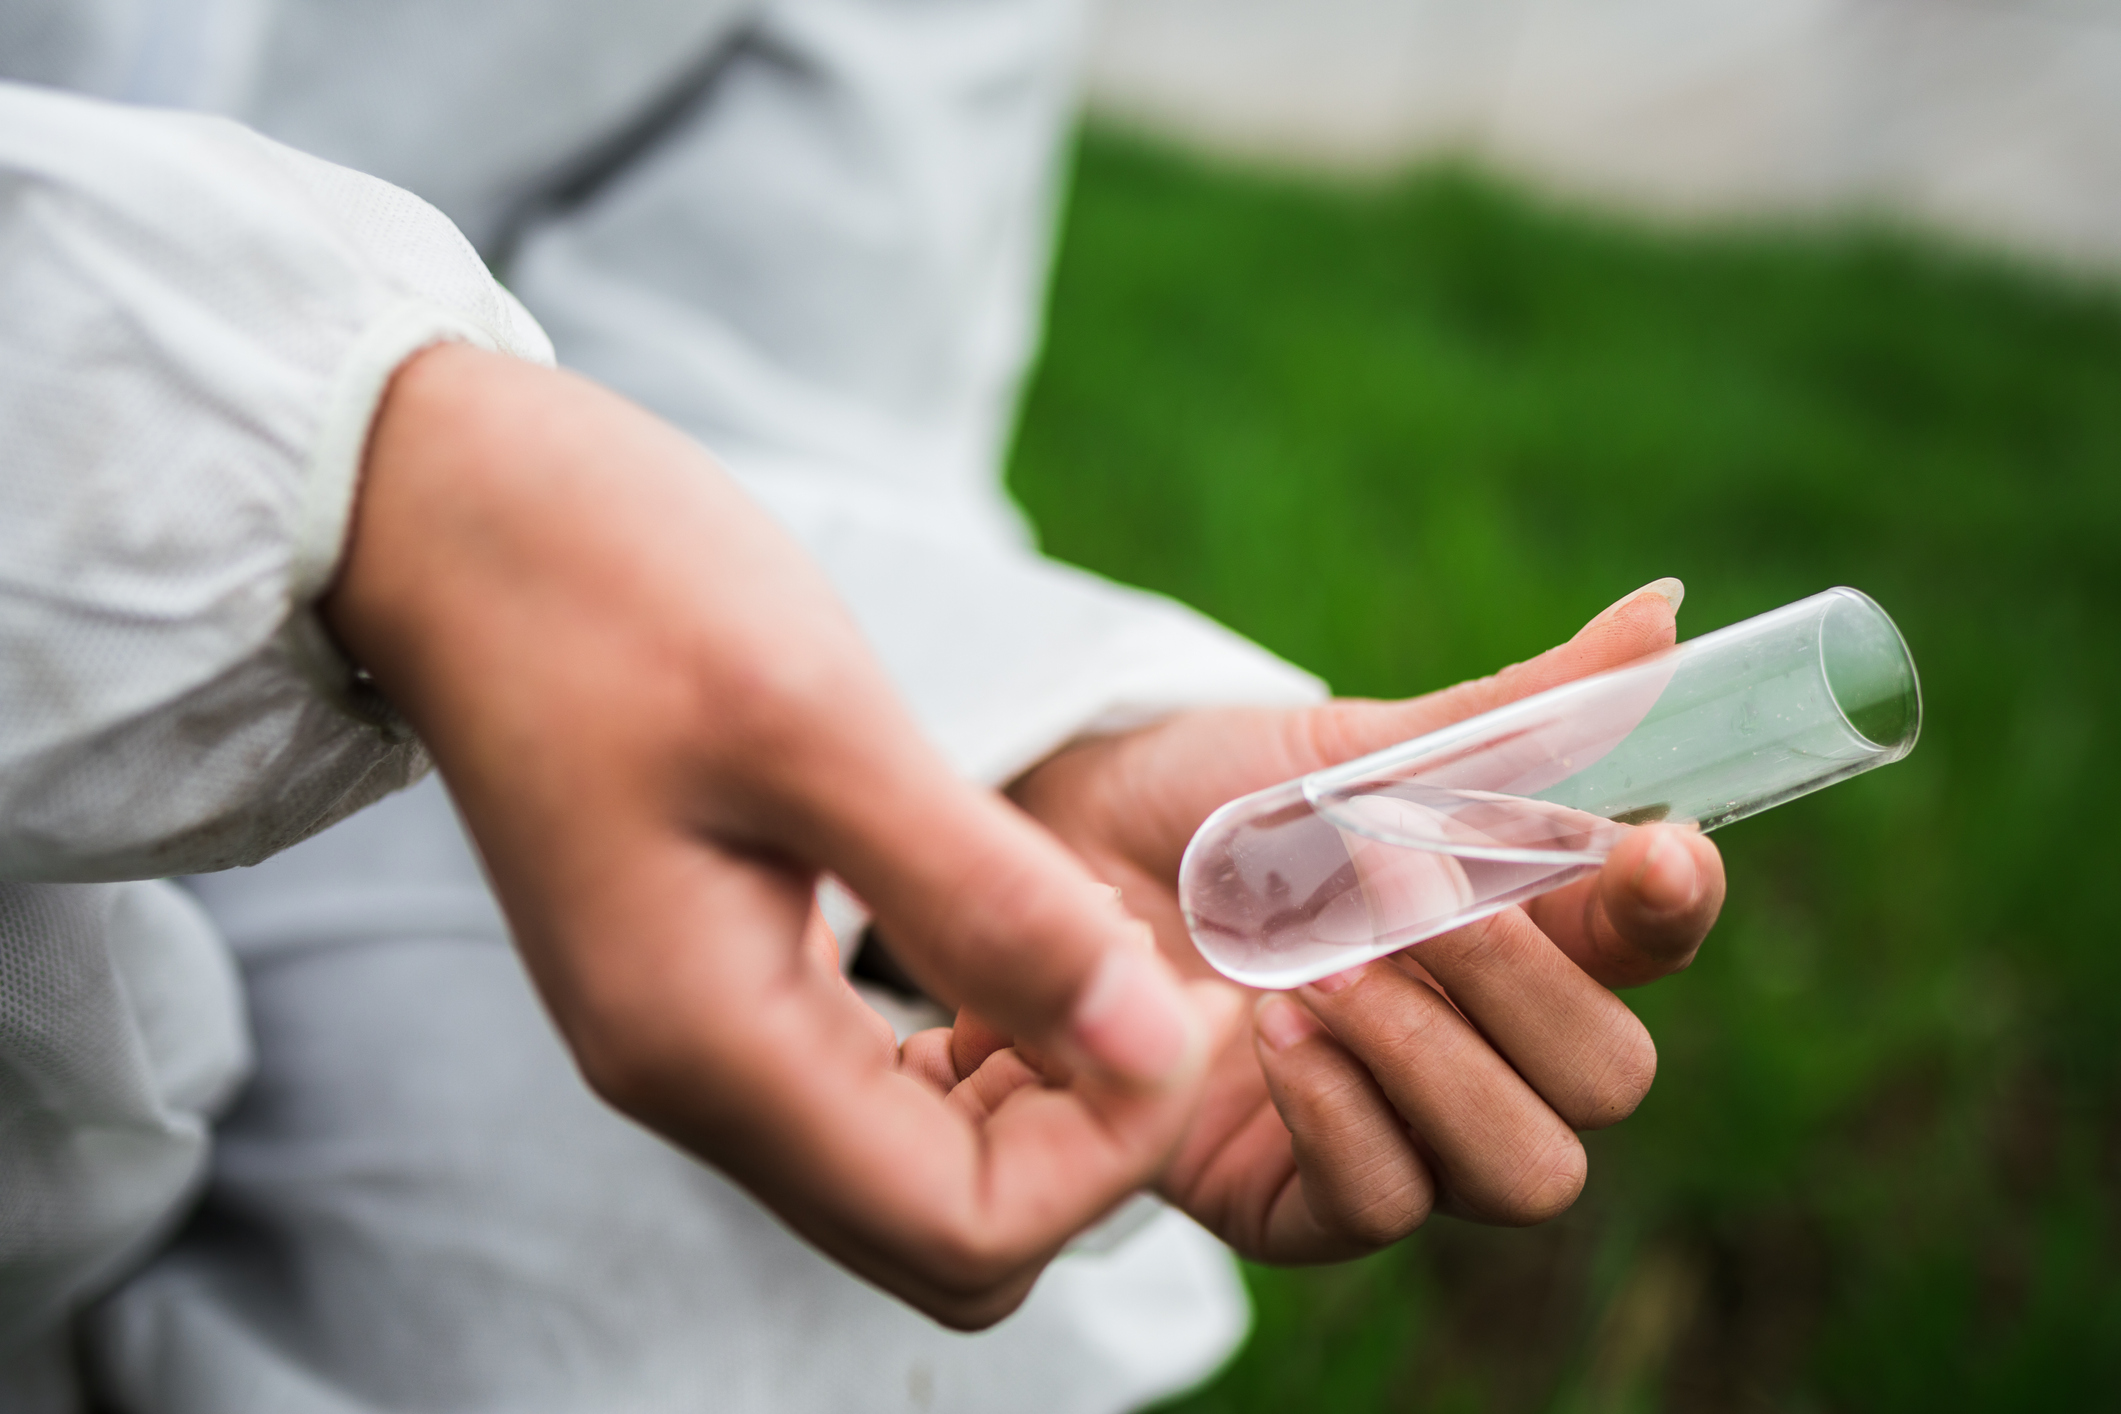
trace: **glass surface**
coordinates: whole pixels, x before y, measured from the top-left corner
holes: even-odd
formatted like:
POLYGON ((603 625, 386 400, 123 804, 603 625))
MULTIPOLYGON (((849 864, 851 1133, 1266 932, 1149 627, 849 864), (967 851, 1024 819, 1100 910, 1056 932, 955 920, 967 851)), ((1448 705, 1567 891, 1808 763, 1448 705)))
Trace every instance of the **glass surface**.
POLYGON ((1235 980, 1257 987, 1290 988, 1448 931, 1594 871, 1631 828, 1662 819, 1714 828, 1907 755, 1920 731, 1920 686, 1906 645, 1884 610, 1859 591, 1838 587, 1602 674, 1576 681, 1372 755, 1232 801, 1203 822, 1180 865, 1180 898, 1193 939, 1210 963, 1235 980))

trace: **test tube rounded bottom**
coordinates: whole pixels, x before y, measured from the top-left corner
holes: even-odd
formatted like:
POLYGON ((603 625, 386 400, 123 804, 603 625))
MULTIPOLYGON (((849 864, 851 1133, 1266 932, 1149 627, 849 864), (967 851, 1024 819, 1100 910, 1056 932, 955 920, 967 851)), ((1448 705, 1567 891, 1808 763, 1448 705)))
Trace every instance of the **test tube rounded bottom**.
POLYGON ((1490 793, 1412 790, 1363 802, 1383 828, 1430 829, 1436 842, 1417 848, 1361 832, 1329 818, 1307 799, 1299 781, 1247 799, 1205 824, 1182 865, 1181 892, 1187 924, 1198 948, 1225 976, 1267 990, 1293 987, 1465 925, 1594 871, 1628 827, 1573 811, 1559 817, 1541 802, 1490 793))
POLYGON ((1887 614, 1869 597, 1846 588, 1830 590, 1613 670, 1581 679, 1387 750, 1230 802, 1202 824, 1180 865, 1180 901, 1196 946, 1219 971, 1249 986, 1286 989, 1406 947, 1563 885, 1597 868, 1631 829, 1660 819, 1712 829, 1906 755, 1919 733, 1921 703, 1913 659, 1887 614))

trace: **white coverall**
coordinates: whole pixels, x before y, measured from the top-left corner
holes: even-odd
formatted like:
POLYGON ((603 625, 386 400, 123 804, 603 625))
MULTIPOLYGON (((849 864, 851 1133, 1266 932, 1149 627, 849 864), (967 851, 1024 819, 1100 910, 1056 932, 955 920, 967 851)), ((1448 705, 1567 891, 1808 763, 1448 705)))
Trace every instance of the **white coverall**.
POLYGON ((72 1410, 78 1363, 125 1414, 353 1414, 357 1411, 1119 1410, 1198 1378, 1240 1338, 1245 1307, 1225 1253, 1175 1213, 1055 1263, 1021 1312, 981 1336, 949 1334, 827 1263, 742 1192, 594 1101, 539 1011, 440 784, 416 742, 334 654, 311 610, 337 565, 367 425, 390 371, 419 348, 451 338, 580 368, 704 440, 823 564, 931 735, 967 776, 1000 783, 1069 738, 1198 704, 1314 701, 1317 683, 1184 608, 1039 560, 998 482, 1017 387, 1034 338, 1078 20, 1072 0, 0 0, 0 585, 0 1410, 72 1410), (153 878, 218 870, 182 889, 153 878))

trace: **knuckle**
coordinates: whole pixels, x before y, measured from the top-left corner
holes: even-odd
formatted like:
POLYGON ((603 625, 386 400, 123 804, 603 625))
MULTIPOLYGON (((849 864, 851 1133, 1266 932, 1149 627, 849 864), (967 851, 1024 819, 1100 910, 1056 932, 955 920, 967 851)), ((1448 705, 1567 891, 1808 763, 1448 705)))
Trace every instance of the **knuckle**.
POLYGON ((1350 1141, 1344 1134, 1328 1145, 1295 1141, 1305 1200, 1322 1228, 1369 1249, 1391 1244, 1421 1225, 1432 1209, 1435 1189, 1425 1170, 1401 1144, 1375 1133, 1366 1140, 1350 1141))
POLYGON ((1572 1133, 1546 1146, 1526 1165, 1499 1205, 1499 1218, 1512 1225, 1527 1226, 1543 1223, 1565 1212, 1578 1198, 1587 1179, 1588 1163, 1585 1149, 1572 1133))
POLYGON ((622 1113, 644 1121, 650 1120, 659 1088, 659 1069, 639 1048, 616 1039, 606 1027, 576 1026, 568 1030, 568 1039, 579 1070, 588 1088, 601 1100, 622 1113))
POLYGON ((1465 1024, 1457 1012, 1425 983, 1408 979, 1410 985, 1396 997, 1399 1005, 1373 1009, 1377 1014, 1357 1018, 1362 1023, 1353 1039, 1355 1049, 1377 1067, 1394 1076, 1411 1076, 1438 1059, 1465 1024))
POLYGON ((1306 712, 1293 713, 1285 719, 1290 736, 1286 749, 1292 760, 1312 766, 1336 764, 1354 754, 1348 750, 1348 729, 1342 702, 1335 701, 1306 712))
MULTIPOLYGON (((963 1224, 948 1224, 930 1231, 923 1246, 927 1280, 953 1309, 973 1313, 986 1311, 998 1300, 1005 1299, 1010 1282, 1022 1265, 1021 1256, 978 1229, 963 1224)), ((1005 1310, 988 1319, 998 1320, 1005 1310)))
POLYGON ((926 1313, 946 1328, 964 1334, 975 1334, 989 1329, 1013 1313, 1021 1304, 1027 1292, 963 1300, 952 1298, 940 1298, 918 1303, 926 1313))
POLYGON ((1507 967, 1517 949, 1513 946, 1518 940, 1513 923, 1523 917, 1516 909, 1510 909, 1463 928, 1450 939, 1450 958, 1456 968, 1467 973, 1485 975, 1507 967))
POLYGON ((1343 1209, 1338 1215, 1335 1225, 1343 1235, 1368 1246, 1381 1247, 1397 1242, 1421 1226, 1430 1214, 1434 1196, 1427 1184, 1403 1180, 1383 1187, 1343 1209))
POLYGON ((1438 1028, 1445 1024, 1444 1014, 1457 1015, 1430 984, 1415 972, 1400 953, 1353 968, 1353 983, 1328 992, 1305 991, 1307 1003, 1340 1042, 1369 1061, 1410 1059, 1436 1044, 1438 1028))
POLYGON ((1347 1065, 1334 1063, 1332 1053, 1313 1048, 1307 1064, 1291 1064, 1293 1058, 1283 1057, 1268 1078, 1276 1090, 1285 1121, 1301 1144, 1314 1136, 1325 1136, 1344 1144, 1348 1135, 1366 1131, 1376 1117, 1377 1103, 1367 1087, 1347 1065))
POLYGON ((767 661, 745 663, 728 699, 734 715, 747 726, 763 733, 782 732, 828 700, 825 667, 801 652, 767 655, 767 661))
POLYGON ((967 1334, 982 1331, 1010 1317, 1031 1293, 1031 1277, 1015 1276, 977 1289, 928 1291, 913 1302, 942 1325, 967 1334))
POLYGON ((1628 1030, 1606 1047, 1606 1058, 1560 1109, 1570 1127, 1580 1130, 1598 1129, 1615 1124, 1631 1115, 1651 1090, 1657 1073, 1658 1059, 1655 1043, 1647 1031, 1630 1013, 1628 1030))
POLYGON ((927 1227, 913 1250, 917 1255, 909 1268, 914 1277, 908 1299, 936 1321, 959 1332, 985 1330, 1008 1316, 1022 1304, 1042 1263, 1025 1261, 1016 1255, 1003 1253, 994 1242, 960 1224, 946 1223, 927 1227))
POLYGON ((1510 702, 1527 693, 1520 686, 1530 668, 1526 662, 1511 663, 1486 676, 1465 681, 1448 690, 1446 696, 1450 704, 1450 721, 1462 720, 1510 702))
POLYGON ((1290 1131, 1308 1203, 1323 1227, 1369 1248, 1398 1241, 1426 1220, 1435 1199, 1433 1183, 1396 1128, 1379 1112, 1376 1100, 1359 1083, 1326 1084, 1302 1099, 1290 1131))
POLYGON ((1380 1122, 1371 1105, 1342 1100, 1311 1112, 1316 1129, 1291 1130, 1306 1202, 1323 1228, 1368 1248, 1393 1243, 1421 1225, 1431 1211, 1436 1194, 1429 1173, 1396 1130, 1380 1122))

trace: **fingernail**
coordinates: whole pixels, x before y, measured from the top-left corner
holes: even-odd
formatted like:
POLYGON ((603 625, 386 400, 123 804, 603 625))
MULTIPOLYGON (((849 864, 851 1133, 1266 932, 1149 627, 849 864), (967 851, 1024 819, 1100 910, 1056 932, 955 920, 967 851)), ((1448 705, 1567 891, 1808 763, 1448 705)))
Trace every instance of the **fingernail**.
POLYGON ((1636 886, 1641 899, 1658 913, 1677 913, 1693 905, 1700 886, 1699 872, 1689 849, 1666 831, 1659 831, 1637 878, 1636 886))
POLYGON ((1332 994, 1352 985, 1357 980, 1368 965, 1364 964, 1355 968, 1332 974, 1308 984, 1309 988, 1323 994, 1332 994))
POLYGON ((1269 1047, 1276 1052, 1284 1051, 1320 1033, 1322 1028, 1310 1012, 1283 994, 1269 993, 1262 997, 1255 1010, 1255 1024, 1269 1047))
POLYGON ((1685 587, 1682 581, 1675 577, 1663 577, 1623 596, 1595 617, 1601 620, 1614 614, 1627 604, 1646 593, 1654 593, 1665 599, 1676 616, 1685 596, 1685 587))
POLYGON ((1155 955, 1127 947, 1109 950, 1075 1005, 1071 1027, 1075 1040, 1102 1069, 1127 1082, 1153 1087, 1171 1078, 1186 1062, 1192 1039, 1189 1009, 1175 980, 1155 955))

